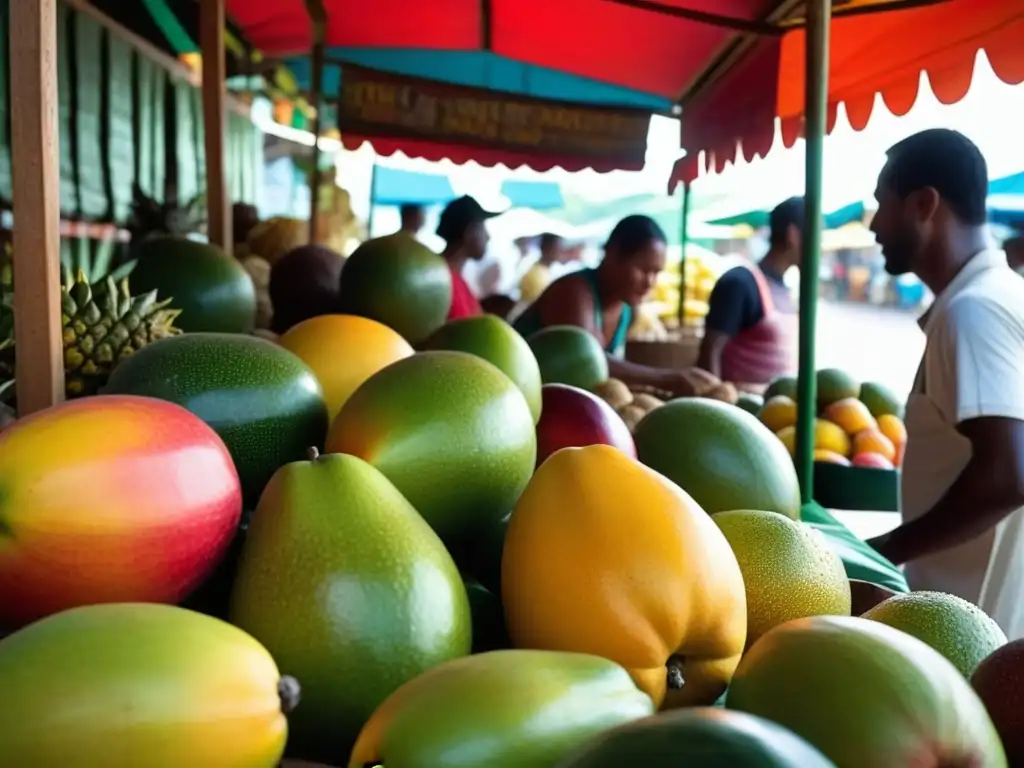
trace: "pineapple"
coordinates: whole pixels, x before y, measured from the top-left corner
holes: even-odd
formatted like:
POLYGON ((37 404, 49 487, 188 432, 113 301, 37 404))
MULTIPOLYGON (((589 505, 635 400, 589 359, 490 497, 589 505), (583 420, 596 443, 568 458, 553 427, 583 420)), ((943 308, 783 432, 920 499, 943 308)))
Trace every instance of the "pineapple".
POLYGON ((198 195, 184 205, 180 205, 173 195, 163 204, 148 196, 136 185, 133 191, 133 199, 131 216, 127 229, 131 237, 131 246, 135 248, 151 236, 167 234, 185 236, 198 232, 202 227, 202 197, 198 195))
MULTIPOLYGON (((94 394, 104 385, 116 364, 142 347, 156 340, 182 333, 173 323, 181 311, 170 307, 171 299, 158 302, 156 290, 139 296, 131 296, 127 277, 118 282, 108 275, 95 286, 90 284, 81 270, 73 279, 69 270, 65 270, 62 292, 61 316, 65 372, 65 393, 69 399, 94 394)), ((13 296, 10 267, 5 265, 0 283, 0 391, 13 396, 9 383, 15 376, 13 296)))

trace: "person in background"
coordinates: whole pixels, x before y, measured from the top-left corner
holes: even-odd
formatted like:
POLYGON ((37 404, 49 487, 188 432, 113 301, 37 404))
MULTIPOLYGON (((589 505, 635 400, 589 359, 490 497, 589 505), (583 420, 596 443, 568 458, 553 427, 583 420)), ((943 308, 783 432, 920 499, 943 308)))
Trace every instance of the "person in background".
POLYGON ((664 268, 666 255, 666 236, 657 223, 647 216, 631 215, 618 222, 605 244, 605 255, 599 266, 567 274, 551 283, 535 302, 526 308, 512 324, 525 337, 545 327, 556 325, 573 325, 583 328, 597 338, 608 357, 610 375, 630 385, 644 385, 668 391, 680 396, 691 395, 713 383, 707 372, 696 369, 675 370, 652 368, 623 360, 627 335, 635 310, 652 288, 659 272, 664 268))
POLYGON ((523 276, 519 282, 520 296, 521 301, 528 304, 536 300, 552 281, 552 267, 563 259, 565 249, 563 240, 560 236, 550 233, 543 233, 539 239, 540 257, 523 276))
POLYGON ((487 220, 500 214, 486 211, 473 197, 466 195, 450 202, 441 214, 436 232, 446 243, 443 256, 447 261, 452 278, 452 304, 448 315, 449 320, 483 314, 479 302, 462 275, 462 270, 469 261, 479 261, 484 257, 489 239, 485 224, 487 220))
POLYGON ((276 261, 271 269, 268 290, 273 308, 271 330, 278 335, 285 333, 291 327, 307 319, 336 312, 340 287, 340 280, 345 258, 323 245, 306 245, 293 249, 276 261))
POLYGON ((869 543, 894 563, 903 564, 910 589, 949 592, 978 605, 999 624, 1011 640, 1024 637, 1024 281, 1014 278, 1003 251, 990 246, 986 229, 987 166, 978 148, 960 132, 935 128, 911 136, 892 147, 877 184, 878 210, 871 224, 891 275, 915 274, 934 294, 935 300, 919 321, 926 337, 926 348, 906 409, 907 443, 902 472, 902 525, 869 543))
POLYGON ((399 231, 406 233, 414 237, 422 230, 425 225, 426 215, 424 207, 418 204, 404 204, 400 206, 400 215, 401 223, 399 231))
POLYGON ((1015 272, 1024 276, 1024 235, 1017 235, 1006 240, 1003 244, 1003 249, 1006 255, 1008 264, 1015 272))
POLYGON ((697 365, 726 381, 760 385, 794 371, 798 323, 795 304, 782 278, 789 269, 800 264, 801 238, 804 216, 804 200, 796 196, 779 204, 770 214, 770 248, 759 264, 745 261, 721 274, 712 291, 697 365))

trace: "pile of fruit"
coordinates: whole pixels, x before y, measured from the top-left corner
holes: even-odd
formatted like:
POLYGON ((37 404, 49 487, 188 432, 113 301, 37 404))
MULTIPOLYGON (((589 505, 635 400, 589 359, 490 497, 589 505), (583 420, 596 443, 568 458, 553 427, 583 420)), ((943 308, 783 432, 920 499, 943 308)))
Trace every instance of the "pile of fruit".
MULTIPOLYGON (((892 470, 901 466, 908 434, 902 419, 902 408, 892 392, 882 385, 868 382, 861 384, 844 372, 833 369, 824 369, 817 372, 817 416, 814 426, 814 461, 877 469, 892 470)), ((791 455, 795 455, 797 414, 796 379, 788 377, 778 379, 769 386, 762 404, 750 400, 744 403, 783 443, 791 455)))
POLYGON ((849 580, 840 556, 822 531, 802 521, 796 470, 781 441, 754 414, 712 398, 673 399, 647 411, 632 431, 604 397, 612 393, 604 355, 587 336, 550 328, 526 340, 494 315, 444 323, 446 267, 400 238, 356 250, 342 278, 346 313, 307 319, 273 343, 242 332, 187 332, 152 341, 116 364, 100 395, 83 397, 15 421, 0 431, 0 634, 0 691, 13 706, 0 707, 0 764, 15 766, 276 767, 285 756, 343 768, 603 768, 647 765, 890 768, 963 765, 1002 768, 1024 758, 1024 713, 1017 704, 1024 652, 976 607, 946 594, 893 592, 849 580))
POLYGON ((680 287, 685 283, 686 297, 684 305, 684 323, 688 326, 701 326, 708 311, 708 302, 718 276, 717 269, 719 257, 714 253, 690 243, 686 250, 685 279, 680 274, 679 259, 672 259, 659 275, 648 303, 653 313, 667 325, 672 326, 678 325, 678 311, 681 292, 680 287))

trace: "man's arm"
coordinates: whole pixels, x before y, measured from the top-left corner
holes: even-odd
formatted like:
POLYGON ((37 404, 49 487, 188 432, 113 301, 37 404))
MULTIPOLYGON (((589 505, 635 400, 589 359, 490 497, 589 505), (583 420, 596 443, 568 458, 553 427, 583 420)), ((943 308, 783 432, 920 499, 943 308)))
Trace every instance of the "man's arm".
POLYGON ((930 380, 952 382, 956 391, 938 394, 939 406, 948 420, 956 422, 958 431, 971 443, 972 455, 966 467, 937 504, 923 516, 869 542, 891 561, 902 563, 963 544, 991 529, 1008 515, 1024 505, 1024 337, 1015 318, 993 302, 974 298, 951 305, 944 323, 935 334, 939 352, 934 369, 925 372, 930 380))
POLYGON ((750 311, 752 287, 756 295, 756 284, 746 268, 736 267, 723 274, 716 283, 709 298, 709 310, 705 322, 705 329, 697 364, 701 368, 717 376, 721 377, 721 360, 724 348, 730 339, 742 331, 750 311))
POLYGON ((882 554, 897 565, 955 547, 981 535, 995 526, 1005 517, 1024 505, 1024 420, 1000 417, 981 417, 962 422, 957 429, 971 442, 973 454, 970 461, 957 479, 938 503, 924 515, 869 542, 882 554))

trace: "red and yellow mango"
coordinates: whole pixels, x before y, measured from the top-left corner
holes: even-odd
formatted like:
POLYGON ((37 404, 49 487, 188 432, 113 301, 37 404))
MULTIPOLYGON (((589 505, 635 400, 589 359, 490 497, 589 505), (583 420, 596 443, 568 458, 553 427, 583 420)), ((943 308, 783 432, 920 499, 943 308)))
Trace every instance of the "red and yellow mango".
POLYGON ((0 627, 13 628, 70 607, 107 602, 179 602, 215 567, 234 535, 241 516, 241 493, 238 476, 225 445, 209 426, 180 406, 154 399, 131 396, 100 396, 68 402, 21 419, 0 434, 0 627))

